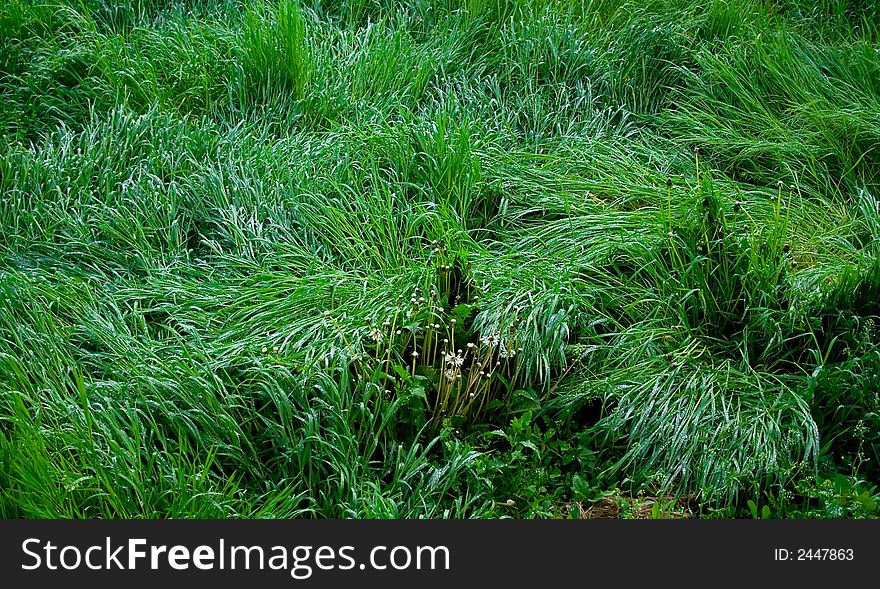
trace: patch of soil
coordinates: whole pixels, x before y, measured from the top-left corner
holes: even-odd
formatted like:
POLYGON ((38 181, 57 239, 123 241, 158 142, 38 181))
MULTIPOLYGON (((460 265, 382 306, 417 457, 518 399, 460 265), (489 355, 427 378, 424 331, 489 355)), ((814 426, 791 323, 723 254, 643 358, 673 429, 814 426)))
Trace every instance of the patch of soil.
POLYGON ((580 519, 654 519, 654 505, 660 500, 661 509, 659 515, 659 519, 689 519, 694 517, 695 497, 689 495, 677 498, 669 496, 662 499, 652 496, 630 497, 619 495, 611 495, 602 498, 585 508, 581 502, 576 502, 571 506, 577 508, 580 519))

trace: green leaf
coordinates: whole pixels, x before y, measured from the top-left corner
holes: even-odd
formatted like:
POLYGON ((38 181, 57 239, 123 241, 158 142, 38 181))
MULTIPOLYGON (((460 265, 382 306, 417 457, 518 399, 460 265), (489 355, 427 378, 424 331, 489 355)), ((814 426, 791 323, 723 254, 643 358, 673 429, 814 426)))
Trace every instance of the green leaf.
POLYGON ((541 408, 541 404, 540 399, 535 391, 520 389, 513 393, 509 408, 510 413, 523 413, 529 411, 538 412, 541 408))
POLYGON ((488 411, 491 412, 503 409, 505 405, 504 402, 498 399, 492 399, 486 406, 488 411))
POLYGON ((426 391, 424 387, 420 385, 413 385, 410 389, 410 394, 415 397, 421 398, 427 401, 426 391))
POLYGON ((575 474, 572 479, 572 496, 574 500, 586 500, 590 498, 592 494, 592 488, 584 477, 579 474, 575 474))
POLYGON ((751 499, 746 502, 751 513, 753 519, 758 519, 758 509, 756 503, 752 500, 751 499))
POLYGON ((866 490, 857 496, 855 500, 868 510, 870 512, 876 511, 877 507, 876 502, 866 490))
POLYGON ((537 446, 530 440, 520 441, 520 446, 526 448, 530 449, 536 454, 540 457, 540 452, 537 446))
POLYGON ((459 321, 463 321, 470 315, 474 308, 473 304, 461 303, 452 309, 452 315, 459 321))
POLYGON ((529 427, 531 421, 532 415, 530 411, 525 411, 522 415, 511 420, 511 429, 514 434, 520 433, 529 427))

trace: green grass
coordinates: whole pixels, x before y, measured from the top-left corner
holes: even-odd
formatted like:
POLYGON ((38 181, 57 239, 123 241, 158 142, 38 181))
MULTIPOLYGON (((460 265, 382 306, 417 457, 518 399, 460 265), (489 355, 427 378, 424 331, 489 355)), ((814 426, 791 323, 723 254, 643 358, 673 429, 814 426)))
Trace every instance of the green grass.
POLYGON ((871 0, 777 1, 377 0, 183 1, 9 0, 0 7, 0 517, 352 517, 577 517, 595 501, 662 506, 646 511, 708 517, 798 517, 876 517, 880 466, 880 5, 871 0))

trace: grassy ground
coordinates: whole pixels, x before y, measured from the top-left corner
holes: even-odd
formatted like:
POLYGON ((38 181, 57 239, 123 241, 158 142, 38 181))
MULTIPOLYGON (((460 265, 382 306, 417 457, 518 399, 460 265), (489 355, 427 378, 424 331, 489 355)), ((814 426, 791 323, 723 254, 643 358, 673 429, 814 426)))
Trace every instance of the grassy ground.
POLYGON ((667 0, 663 1, 363 0, 202 1, 6 0, 0 8, 0 517, 599 517, 876 517, 880 453, 880 8, 873 0, 667 0))

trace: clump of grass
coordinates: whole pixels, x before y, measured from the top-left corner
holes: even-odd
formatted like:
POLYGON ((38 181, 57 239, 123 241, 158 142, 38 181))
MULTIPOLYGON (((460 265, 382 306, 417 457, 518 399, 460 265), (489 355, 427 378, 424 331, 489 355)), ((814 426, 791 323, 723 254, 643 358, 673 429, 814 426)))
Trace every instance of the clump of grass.
POLYGON ((374 387, 383 394, 376 401, 408 395, 415 389, 425 404, 418 408, 428 416, 423 420, 435 431, 448 424, 460 427, 483 422, 490 413, 503 407, 516 389, 522 376, 522 363, 517 357, 523 350, 518 344, 517 317, 511 318, 499 333, 473 333, 472 316, 478 302, 477 290, 461 274, 445 243, 434 239, 428 246, 436 277, 425 290, 417 287, 410 292, 399 294, 393 307, 389 307, 378 323, 352 330, 351 324, 345 325, 329 310, 322 311, 328 327, 335 331, 345 347, 356 380, 374 387))
POLYGON ((276 4, 260 2, 247 4, 245 11, 241 43, 244 58, 242 62, 244 81, 240 101, 244 104, 254 101, 277 99, 301 100, 308 93, 312 71, 312 59, 307 36, 306 23, 298 2, 285 0, 276 4))

